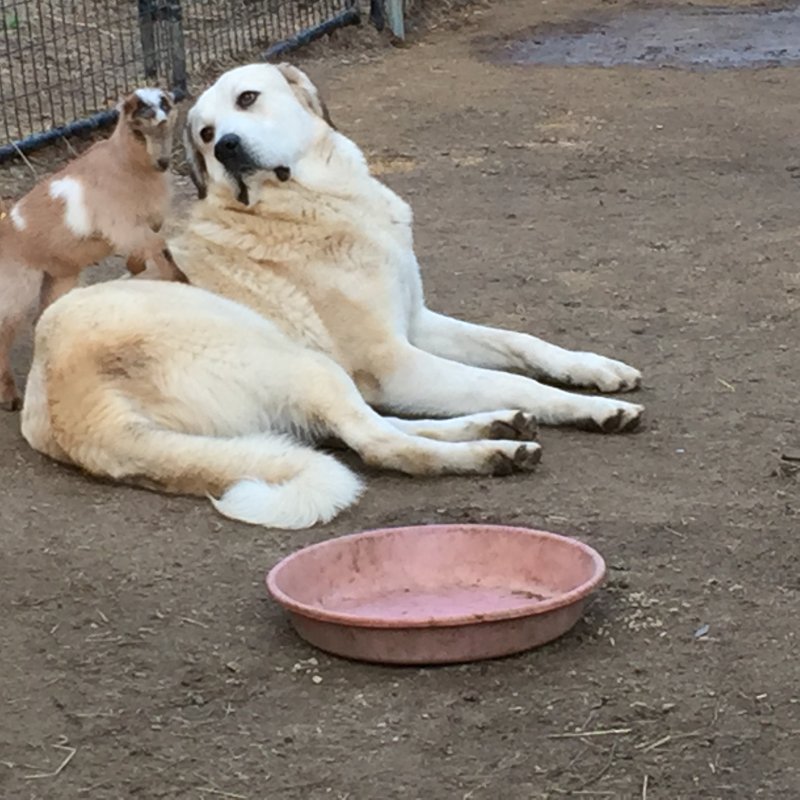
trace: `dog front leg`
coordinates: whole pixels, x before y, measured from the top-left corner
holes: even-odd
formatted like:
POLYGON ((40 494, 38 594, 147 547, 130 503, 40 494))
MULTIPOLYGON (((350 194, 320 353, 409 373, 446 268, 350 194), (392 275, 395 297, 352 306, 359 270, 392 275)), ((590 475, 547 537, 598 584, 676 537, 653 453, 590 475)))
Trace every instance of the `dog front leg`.
POLYGON ((542 384, 523 376, 463 364, 409 346, 396 356, 394 370, 387 376, 382 376, 373 404, 387 411, 448 417, 504 409, 516 409, 534 415, 542 424, 567 425, 609 433, 633 430, 639 423, 643 410, 641 406, 609 398, 575 394, 542 384))
POLYGON ((642 378, 639 371, 621 362, 588 352, 570 351, 527 334, 476 325, 445 316, 423 308, 412 322, 409 337, 413 344, 423 350, 450 360, 484 368, 520 370, 539 378, 556 382, 563 385, 594 389, 604 392, 630 391, 638 387, 642 378))

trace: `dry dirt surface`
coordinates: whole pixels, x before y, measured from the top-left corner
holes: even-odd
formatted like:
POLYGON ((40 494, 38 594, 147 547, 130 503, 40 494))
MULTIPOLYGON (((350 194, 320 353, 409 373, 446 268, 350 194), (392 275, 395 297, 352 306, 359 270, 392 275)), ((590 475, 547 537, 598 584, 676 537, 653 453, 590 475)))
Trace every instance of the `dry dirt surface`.
MULTIPOLYGON (((0 598, 4 615, 0 656, 0 796, 9 800, 155 798, 315 800, 553 800, 557 798, 799 798, 800 673, 797 666, 800 500, 792 455, 798 455, 799 315, 800 112, 797 69, 707 70, 514 66, 494 59, 495 45, 542 23, 580 22, 589 13, 626 14, 624 2, 506 0, 413 35, 407 47, 361 46, 358 31, 303 54, 303 64, 326 87, 335 120, 370 153, 377 168, 416 208, 418 248, 432 307, 475 320, 534 332, 559 343, 615 355, 645 370, 646 427, 636 435, 612 437, 557 430, 543 432, 544 460, 535 475, 508 478, 421 480, 371 473, 365 499, 330 525, 302 533, 267 531, 223 520, 201 499, 167 497, 95 481, 36 455, 24 444, 14 415, 0 417, 0 598), (277 559, 310 542, 369 527, 443 521, 498 522, 536 526, 578 536, 605 554, 610 579, 576 630, 550 646, 505 660, 436 669, 382 668, 330 658, 301 643, 263 589, 263 574, 277 559)), ((23 188, 27 175, 3 171, 3 194, 23 188)), ((21 374, 30 352, 22 345, 16 363, 21 374)))

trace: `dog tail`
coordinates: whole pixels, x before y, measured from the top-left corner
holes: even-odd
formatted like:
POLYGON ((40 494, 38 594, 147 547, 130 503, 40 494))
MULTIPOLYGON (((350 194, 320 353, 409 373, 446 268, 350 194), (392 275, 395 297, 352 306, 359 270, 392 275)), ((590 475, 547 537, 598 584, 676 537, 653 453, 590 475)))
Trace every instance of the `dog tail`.
MULTIPOLYGON (((258 471, 249 471, 228 485, 219 500, 209 495, 212 504, 222 515, 252 524, 291 529, 307 528, 317 523, 326 523, 360 497, 363 487, 357 476, 333 457, 278 437, 272 436, 269 441, 272 446, 279 441, 281 471, 288 469, 291 474, 277 482, 257 477, 258 471)), ((260 446, 259 437, 229 440, 249 448, 252 439, 260 446)), ((264 458, 264 453, 259 453, 259 460, 264 458)))
MULTIPOLYGON (((144 437, 138 433, 136 472, 146 479, 153 476, 157 487, 172 492, 207 496, 220 514, 236 520, 275 528, 300 529, 327 522, 358 499, 362 490, 361 482, 351 471, 332 457, 277 434, 261 434, 230 438, 201 436, 151 429, 144 437)), ((124 451, 118 438, 114 444, 114 455, 120 459, 124 451)))
POLYGON ((127 414, 116 425, 107 419, 101 429, 86 426, 72 448, 64 441, 58 442, 71 460, 95 475, 171 493, 207 496, 219 513, 236 520, 276 528, 300 529, 327 522, 359 498, 363 485, 351 471, 332 457, 278 434, 268 433, 226 438, 183 433, 161 428, 143 421, 133 422, 127 414))

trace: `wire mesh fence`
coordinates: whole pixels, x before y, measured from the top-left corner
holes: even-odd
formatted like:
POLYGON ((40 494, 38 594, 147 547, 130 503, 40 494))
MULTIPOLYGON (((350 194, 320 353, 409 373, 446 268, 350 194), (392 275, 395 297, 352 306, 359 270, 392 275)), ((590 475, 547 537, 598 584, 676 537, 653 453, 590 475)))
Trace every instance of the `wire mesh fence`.
POLYGON ((188 77, 243 55, 281 50, 281 42, 289 46, 338 26, 358 21, 358 0, 0 0, 0 159, 70 134, 109 123, 115 116, 110 109, 123 94, 137 86, 155 83, 185 92, 188 77))

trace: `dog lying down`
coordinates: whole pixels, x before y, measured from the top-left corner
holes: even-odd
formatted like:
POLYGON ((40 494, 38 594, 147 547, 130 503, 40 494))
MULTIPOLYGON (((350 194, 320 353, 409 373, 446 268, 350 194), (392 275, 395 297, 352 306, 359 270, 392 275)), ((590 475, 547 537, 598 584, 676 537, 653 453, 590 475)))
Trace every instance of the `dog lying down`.
POLYGON ((587 352, 572 352, 524 334, 486 328, 453 319, 427 309, 412 243, 412 212, 407 204, 370 174, 360 149, 332 126, 314 84, 296 67, 258 64, 230 70, 202 94, 188 115, 186 144, 200 200, 169 249, 192 284, 116 281, 73 291, 53 304, 39 320, 22 418, 23 434, 33 448, 96 475, 167 492, 208 495, 221 514, 244 522, 298 529, 329 520, 360 497, 361 481, 342 464, 302 440, 327 434, 339 438, 368 464, 413 475, 502 474, 532 470, 540 458, 535 421, 620 433, 638 425, 643 407, 615 399, 568 392, 537 382, 534 378, 608 393, 638 388, 641 373, 623 363, 587 352), (388 414, 436 417, 414 421, 379 414, 376 408, 388 414), (533 378, 501 371, 525 371, 533 378))

